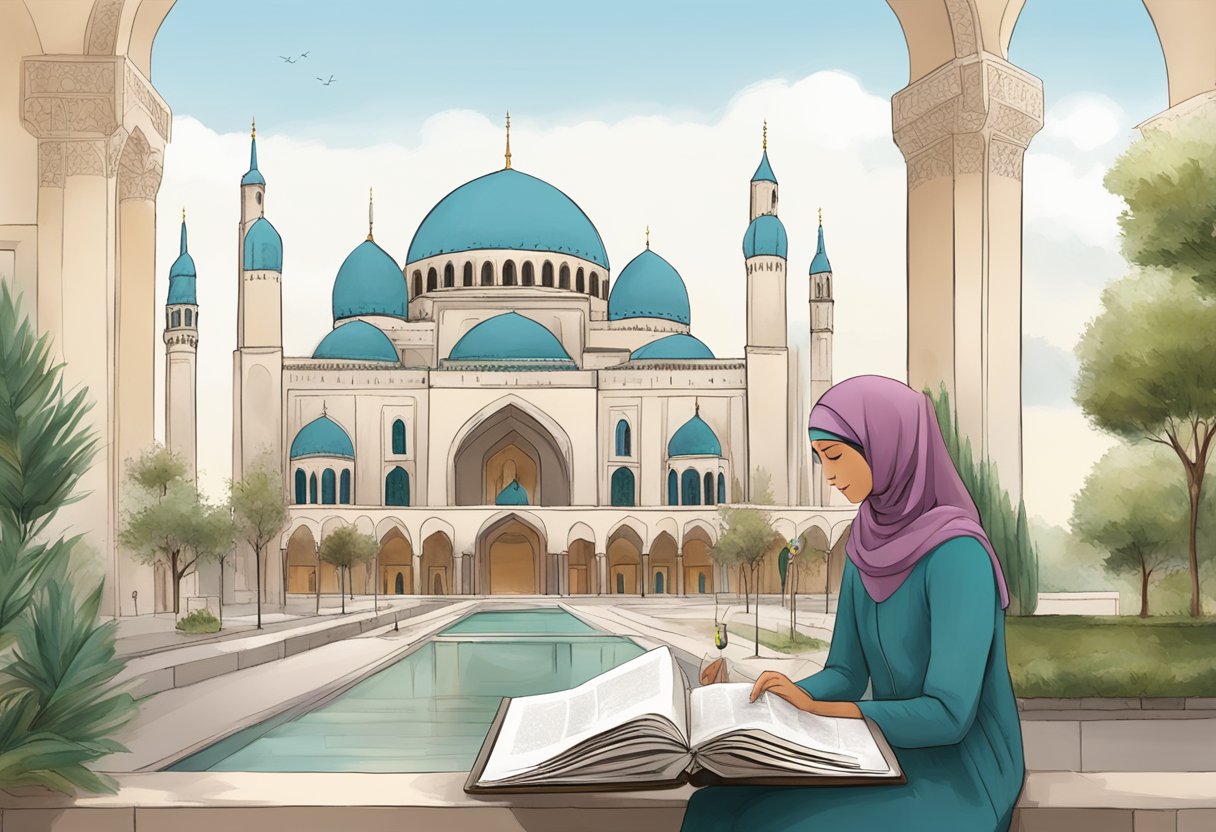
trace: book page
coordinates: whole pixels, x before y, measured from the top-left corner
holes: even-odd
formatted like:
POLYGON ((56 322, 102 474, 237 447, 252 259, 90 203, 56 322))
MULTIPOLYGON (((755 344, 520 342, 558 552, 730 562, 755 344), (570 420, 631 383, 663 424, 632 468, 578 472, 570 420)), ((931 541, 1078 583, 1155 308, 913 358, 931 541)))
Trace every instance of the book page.
POLYGON ((568 691, 511 699, 501 729, 479 781, 488 784, 515 776, 540 766, 592 737, 610 731, 639 718, 651 715, 663 717, 686 745, 685 691, 682 685, 682 676, 669 649, 661 646, 568 691))
MULTIPOLYGON (((838 724, 841 720, 827 718, 802 711, 776 695, 764 694, 754 703, 749 701, 753 685, 748 683, 735 684, 717 684, 694 689, 691 694, 691 744, 694 749, 713 739, 735 731, 759 730, 793 744, 856 762, 856 748, 862 742, 854 732, 848 736, 855 748, 845 750, 838 724)), ((864 721, 856 720, 864 728, 864 721)))

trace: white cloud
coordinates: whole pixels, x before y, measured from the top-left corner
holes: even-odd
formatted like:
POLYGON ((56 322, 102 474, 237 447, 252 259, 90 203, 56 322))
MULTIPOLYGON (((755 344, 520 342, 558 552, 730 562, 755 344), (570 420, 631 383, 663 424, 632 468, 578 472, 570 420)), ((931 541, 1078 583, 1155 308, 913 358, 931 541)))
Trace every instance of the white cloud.
POLYGON ((1081 151, 1092 151, 1109 143, 1127 131, 1124 112, 1116 102, 1105 96, 1092 93, 1081 93, 1065 97, 1048 111, 1044 120, 1043 135, 1064 139, 1081 151))
POLYGON ((1027 228, 1037 231, 1050 239, 1059 240, 1074 236, 1089 245, 1118 249, 1119 235, 1117 218, 1124 205, 1123 200, 1105 189, 1103 181, 1108 166, 1102 163, 1076 161, 1051 153, 1036 151, 1032 149, 1026 152, 1024 167, 1024 214, 1027 228))
POLYGON ((1023 439, 1023 475, 1025 502, 1029 513, 1040 516, 1049 522, 1067 528, 1071 517, 1073 496, 1081 487, 1093 464, 1111 447, 1118 443, 1115 439, 1092 428, 1081 410, 1075 406, 1066 408, 1050 407, 1024 407, 1022 417, 1023 439))
MULTIPOLYGON (((745 334, 744 297, 746 281, 740 244, 747 221, 748 182, 760 158, 760 123, 767 117, 770 159, 781 184, 781 216, 790 235, 788 301, 791 346, 809 343, 807 269, 816 247, 816 210, 823 206, 828 249, 836 275, 836 377, 872 372, 902 377, 905 369, 905 176, 902 160, 889 138, 889 102, 862 89, 852 76, 823 71, 796 82, 773 81, 754 85, 733 97, 715 124, 647 117, 547 125, 512 119, 513 165, 561 187, 588 213, 604 239, 615 275, 643 246, 645 226, 651 226, 653 247, 680 270, 691 296, 693 329, 720 356, 742 356, 745 334)), ((367 187, 376 187, 376 240, 401 263, 420 219, 453 187, 502 166, 503 135, 499 122, 469 111, 445 111, 427 119, 414 145, 384 144, 345 150, 275 134, 273 125, 259 124, 259 166, 267 180, 266 214, 284 238, 284 334, 286 355, 308 355, 331 326, 330 299, 333 278, 344 257, 366 236, 367 187)), ((231 466, 231 356, 235 345, 238 183, 248 163, 248 136, 216 133, 190 117, 176 118, 159 199, 158 301, 166 296, 168 267, 177 254, 179 206, 189 207, 190 250, 197 264, 201 321, 199 365, 199 455, 203 488, 218 496, 231 466)), ((158 402, 163 395, 163 349, 158 349, 158 402)), ((158 408, 158 434, 163 436, 163 411, 158 408)))

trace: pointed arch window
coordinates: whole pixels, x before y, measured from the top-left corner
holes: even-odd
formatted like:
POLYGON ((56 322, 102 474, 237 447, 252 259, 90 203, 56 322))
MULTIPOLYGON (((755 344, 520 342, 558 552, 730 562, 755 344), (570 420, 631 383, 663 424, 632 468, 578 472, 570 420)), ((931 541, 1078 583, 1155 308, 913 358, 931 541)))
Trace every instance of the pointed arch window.
POLYGON ((192 324, 192 310, 187 308, 184 312, 185 326, 189 328, 192 324))
POLYGON ((398 465, 387 474, 385 481, 385 506, 410 506, 410 486, 408 473, 398 465))
POLYGON ((570 271, 568 265, 564 264, 560 267, 559 276, 559 288, 564 289, 570 289, 570 271))
POLYGON ((502 274, 503 276, 503 285, 508 286, 512 286, 516 285, 516 270, 514 262, 511 260, 507 260, 503 266, 502 274))
POLYGON ((341 473, 340 477, 339 494, 339 503, 345 505, 351 504, 351 473, 349 469, 344 469, 341 473))
POLYGON ((465 262, 463 269, 463 286, 470 287, 474 285, 474 268, 471 262, 465 262))
POLYGON ((704 476, 704 505, 713 505, 715 492, 714 483, 714 475, 710 472, 706 472, 704 476))
POLYGON ((437 270, 432 266, 428 271, 427 276, 427 291, 429 292, 434 291, 437 287, 437 270))
POLYGON ((724 476, 723 472, 719 472, 717 480, 717 500, 720 505, 726 503, 726 489, 724 476))
POLYGON ((336 503, 336 480, 335 473, 332 468, 328 468, 323 471, 321 482, 321 500, 322 504, 331 505, 336 503))
POLYGON ((600 292, 599 279, 598 273, 593 270, 590 274, 590 294, 593 296, 598 297, 600 292))
POLYGON ((584 271, 580 266, 576 273, 576 291, 580 293, 584 293, 586 292, 584 271))
POLYGON ((297 504, 303 504, 307 503, 307 477, 303 469, 297 468, 294 475, 295 493, 295 498, 294 502, 297 504))
POLYGON ((413 273, 413 295, 416 297, 423 294, 423 278, 420 270, 415 270, 413 273))
POLYGON ((678 477, 674 470, 670 470, 668 474, 667 483, 667 501, 668 505, 673 506, 679 505, 678 477))
POLYGON ((406 437, 405 424, 403 420, 398 419, 393 422, 391 439, 392 447, 392 453, 397 454, 406 454, 406 437))
POLYGON ((444 266, 443 281, 443 286, 446 288, 450 288, 454 286, 455 272, 453 264, 449 262, 444 266))
POLYGON ((481 286, 491 286, 494 282, 494 268, 492 262, 487 262, 483 264, 481 271, 481 286))
POLYGON ((527 286, 533 286, 535 282, 534 275, 534 268, 532 263, 529 261, 523 264, 522 269, 522 285, 527 286))
POLYGON ((176 328, 180 326, 181 322, 181 314, 180 310, 174 310, 171 314, 171 327, 176 328))
POLYGON ((628 468, 618 468, 613 473, 611 480, 611 506, 634 506, 635 479, 633 472, 628 468))
POLYGON ((318 500, 318 486, 316 473, 315 472, 310 475, 309 482, 309 504, 317 504, 318 500))
POLYGON ((685 469, 681 476, 681 505, 700 505, 701 501, 700 488, 701 481, 696 469, 685 469))
POLYGON ((624 419, 620 419, 616 425, 615 440, 615 455, 621 457, 631 457, 631 429, 628 421, 624 419))
POLYGON ((542 265, 542 285, 548 287, 554 287, 554 270, 551 262, 547 261, 542 265))

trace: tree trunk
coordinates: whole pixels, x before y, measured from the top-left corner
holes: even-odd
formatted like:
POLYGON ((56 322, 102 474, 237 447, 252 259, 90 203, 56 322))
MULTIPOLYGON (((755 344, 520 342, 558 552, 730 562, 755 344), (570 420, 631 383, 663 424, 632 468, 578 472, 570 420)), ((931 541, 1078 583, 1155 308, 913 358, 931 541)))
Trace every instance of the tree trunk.
POLYGON ((255 546, 256 597, 256 615, 257 621, 256 626, 257 630, 262 628, 262 570, 261 566, 262 560, 262 546, 255 546))
POLYGON ((1151 572, 1145 569, 1142 562, 1141 569, 1142 576, 1141 589, 1141 609, 1139 615, 1142 618, 1147 618, 1149 614, 1149 577, 1151 572))
POLYGON ((740 571, 741 581, 743 585, 743 591, 745 602, 745 614, 750 612, 750 591, 747 576, 746 566, 740 565, 740 571))
POLYGON ((758 566, 753 568, 753 583, 755 587, 756 598, 755 605, 755 657, 759 656, 758 652, 760 635, 759 618, 760 598, 759 594, 758 571, 758 566))
POLYGON ((374 613, 378 613, 378 590, 380 579, 381 578, 378 560, 378 551, 374 563, 373 589, 374 595, 374 613))
POLYGON ((320 606, 321 563, 319 555, 319 551, 318 549, 317 563, 315 575, 315 614, 319 616, 320 606))
POLYGON ((1198 617, 1202 615, 1198 564, 1197 555, 1197 523, 1202 483, 1192 471, 1188 469, 1190 509, 1188 552, 1191 584, 1191 596, 1190 613, 1191 617, 1198 617))
POLYGON ((223 602, 224 581, 223 579, 225 559, 221 558, 219 562, 220 573, 219 578, 219 617, 220 629, 223 629, 223 602))
POLYGON ((178 570, 178 553, 173 553, 170 557, 170 569, 172 581, 173 603, 173 612, 175 616, 179 614, 180 590, 180 585, 181 575, 178 570))
POLYGON ((345 572, 341 567, 339 569, 341 608, 341 614, 345 616, 345 611, 346 589, 345 585, 346 581, 345 572))

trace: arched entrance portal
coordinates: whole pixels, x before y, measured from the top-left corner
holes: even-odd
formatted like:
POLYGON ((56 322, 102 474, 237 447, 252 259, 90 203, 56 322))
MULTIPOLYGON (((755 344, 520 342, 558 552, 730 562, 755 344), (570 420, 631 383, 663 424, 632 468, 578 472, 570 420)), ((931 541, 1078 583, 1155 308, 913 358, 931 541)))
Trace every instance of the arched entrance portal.
POLYGON ((641 592, 640 582, 644 577, 641 572, 643 541, 640 535, 629 526, 622 526, 610 536, 607 548, 608 568, 608 581, 609 585, 606 589, 609 593, 635 595, 641 592))
POLYGON ((411 545, 400 530, 395 527, 386 532, 382 540, 379 555, 379 560, 381 575, 381 592, 386 595, 401 595, 412 594, 413 586, 413 553, 411 545))
POLYGON ((714 592, 713 570, 711 556, 712 545, 707 533, 699 527, 693 527, 686 532, 683 546, 684 584, 685 594, 710 594, 714 592))
POLYGON ((424 540, 420 577, 421 584, 420 593, 430 595, 447 595, 453 593, 452 579, 453 575, 453 545, 447 534, 442 531, 435 531, 424 540))
POLYGON ((467 429, 453 458, 454 504, 459 505, 493 505, 502 490, 516 480, 523 489, 529 505, 570 506, 570 476, 563 446, 548 428, 535 417, 515 404, 507 404, 467 429))
POLYGON ((292 533, 288 543, 287 570, 288 570, 287 591, 292 594, 314 594, 316 590, 318 560, 316 544, 311 530, 305 526, 301 526, 292 533))
POLYGON ((476 551, 478 592, 485 594, 540 594, 545 584, 546 539, 541 532, 515 514, 510 514, 490 525, 479 537, 476 551))

